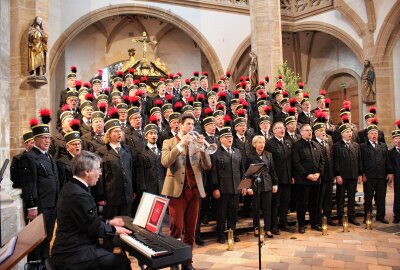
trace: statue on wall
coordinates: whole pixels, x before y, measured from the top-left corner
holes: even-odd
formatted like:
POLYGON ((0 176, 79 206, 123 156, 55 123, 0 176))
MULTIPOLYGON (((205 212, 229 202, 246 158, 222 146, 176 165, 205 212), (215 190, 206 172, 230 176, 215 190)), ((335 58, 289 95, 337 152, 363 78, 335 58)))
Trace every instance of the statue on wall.
POLYGON ((142 37, 141 39, 132 39, 133 42, 142 43, 143 45, 143 59, 146 59, 147 57, 147 46, 150 45, 157 45, 157 41, 151 41, 149 37, 148 37, 146 32, 143 32, 142 37))
POLYGON ((258 83, 258 62, 257 57, 255 53, 251 51, 249 54, 250 58, 251 58, 249 66, 249 76, 251 84, 254 88, 258 83))
POLYGON ((46 57, 48 48, 47 47, 48 35, 44 32, 42 22, 42 17, 36 16, 28 31, 28 70, 31 76, 32 77, 46 80, 44 76, 46 72, 46 57))
POLYGON ((369 60, 364 60, 364 68, 361 76, 363 92, 364 94, 363 98, 363 102, 367 104, 374 104, 376 101, 376 94, 375 73, 374 68, 372 65, 369 60))

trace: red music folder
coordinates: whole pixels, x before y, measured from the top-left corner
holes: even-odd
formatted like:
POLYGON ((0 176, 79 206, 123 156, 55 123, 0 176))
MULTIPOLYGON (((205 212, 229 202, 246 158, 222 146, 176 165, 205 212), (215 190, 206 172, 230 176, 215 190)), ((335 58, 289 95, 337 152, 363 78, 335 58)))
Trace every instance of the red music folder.
POLYGON ((154 233, 158 234, 161 229, 162 222, 170 199, 164 197, 155 195, 150 193, 144 192, 141 199, 137 212, 133 221, 133 224, 140 226, 154 233))

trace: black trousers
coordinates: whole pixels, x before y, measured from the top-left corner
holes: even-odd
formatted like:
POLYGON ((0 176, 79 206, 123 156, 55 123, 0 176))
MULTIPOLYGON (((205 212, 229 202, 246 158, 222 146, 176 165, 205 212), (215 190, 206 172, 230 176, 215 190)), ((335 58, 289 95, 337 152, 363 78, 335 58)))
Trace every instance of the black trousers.
POLYGON ((319 194, 320 186, 319 184, 307 185, 303 185, 297 184, 297 218, 299 226, 305 226, 305 215, 308 208, 310 219, 310 225, 319 225, 318 216, 318 212, 319 194))
POLYGON ((337 214, 340 221, 343 216, 344 212, 344 208, 345 194, 347 190, 347 214, 349 218, 355 218, 355 197, 357 186, 357 179, 343 179, 343 183, 341 185, 337 184, 336 186, 337 200, 337 214))
POLYGON ((330 182, 323 182, 321 185, 320 189, 319 208, 318 212, 319 214, 319 219, 321 223, 322 216, 323 216, 327 217, 328 221, 331 217, 332 207, 332 201, 333 185, 333 181, 328 181, 330 182))
POLYGON ((79 263, 73 264, 66 262, 62 264, 56 264, 57 270, 107 270, 112 269, 131 270, 130 261, 126 256, 115 254, 99 247, 95 252, 95 255, 97 255, 97 258, 92 260, 79 263))
POLYGON ((400 221, 400 177, 395 177, 394 180, 394 200, 393 209, 394 219, 400 221))
POLYGON ((217 201, 217 234, 218 238, 225 238, 225 222, 228 229, 236 230, 236 225, 238 208, 239 200, 239 194, 221 194, 221 197, 217 201))
POLYGON ((272 194, 272 227, 284 226, 287 225, 287 214, 289 207, 290 200, 291 194, 291 184, 279 184, 278 190, 277 193, 272 194))
MULTIPOLYGON (((264 222, 264 229, 265 231, 269 231, 271 230, 272 212, 272 191, 268 191, 266 192, 262 192, 258 195, 260 195, 260 203, 259 201, 260 208, 259 208, 262 212, 262 214, 264 222)), ((258 227, 258 223, 260 218, 260 214, 257 210, 258 206, 257 194, 256 193, 253 197, 253 203, 254 207, 253 216, 253 227, 256 228, 258 227)))
POLYGON ((367 213, 372 213, 372 201, 375 195, 376 204, 377 206, 377 210, 376 219, 384 219, 385 215, 385 206, 386 192, 387 182, 385 178, 373 179, 375 178, 367 178, 367 181, 363 184, 364 190, 364 214, 366 218, 367 213))
POLYGON ((43 242, 35 249, 29 254, 27 260, 30 261, 35 261, 40 260, 43 262, 49 257, 50 247, 50 243, 52 238, 55 225, 56 217, 56 209, 55 207, 53 208, 39 208, 38 210, 39 214, 42 213, 44 217, 44 219, 46 230, 47 235, 43 242))

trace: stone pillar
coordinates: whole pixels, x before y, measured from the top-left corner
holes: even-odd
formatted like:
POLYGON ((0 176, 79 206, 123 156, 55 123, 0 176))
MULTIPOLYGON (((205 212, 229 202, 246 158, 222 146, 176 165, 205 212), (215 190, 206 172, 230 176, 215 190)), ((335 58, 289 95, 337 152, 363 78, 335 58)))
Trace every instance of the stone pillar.
POLYGON ((257 55, 258 65, 258 74, 260 79, 267 75, 271 77, 276 75, 277 70, 277 66, 282 64, 283 60, 281 20, 280 0, 249 0, 251 24, 251 50, 257 55))
MULTIPOLYGON (((9 85, 10 65, 10 8, 10 0, 0 0, 0 32, 2 33, 0 37, 0 91, 2 96, 0 100, 0 166, 2 166, 5 160, 10 158, 10 102, 10 89, 9 85)), ((1 209, 1 244, 6 243, 9 239, 17 234, 22 228, 24 223, 22 209, 22 201, 20 198, 21 191, 12 189, 12 184, 10 180, 9 168, 7 169, 3 178, 1 185, 0 197, 1 209)), ((23 269, 23 262, 13 269, 23 269)))

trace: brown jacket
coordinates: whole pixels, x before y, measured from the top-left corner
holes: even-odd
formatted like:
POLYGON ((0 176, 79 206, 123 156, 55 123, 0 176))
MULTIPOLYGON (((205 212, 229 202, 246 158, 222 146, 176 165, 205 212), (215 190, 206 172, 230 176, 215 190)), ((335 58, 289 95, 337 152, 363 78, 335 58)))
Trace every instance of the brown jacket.
MULTIPOLYGON (((174 136, 173 138, 168 139, 163 142, 161 163, 167 170, 163 188, 161 194, 171 197, 177 198, 181 195, 185 178, 185 167, 186 157, 185 150, 181 153, 177 147, 179 140, 174 136)), ((195 177, 200 196, 204 198, 206 195, 204 189, 202 178, 202 169, 207 170, 211 168, 211 161, 210 157, 207 153, 198 151, 192 143, 188 145, 189 149, 190 161, 195 177)))

